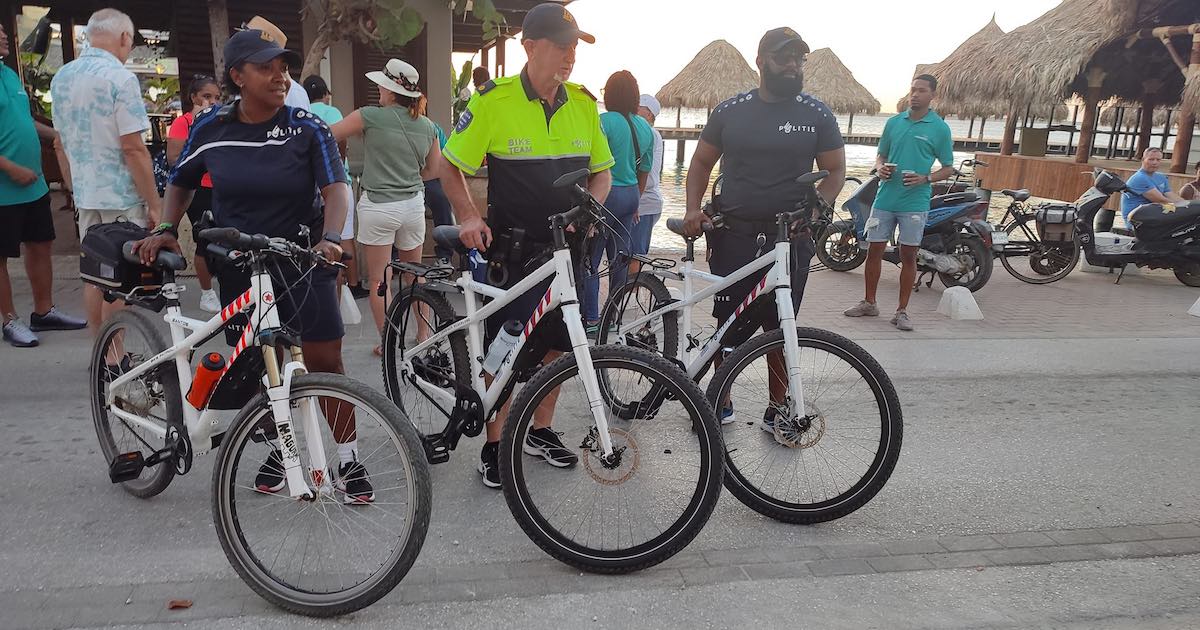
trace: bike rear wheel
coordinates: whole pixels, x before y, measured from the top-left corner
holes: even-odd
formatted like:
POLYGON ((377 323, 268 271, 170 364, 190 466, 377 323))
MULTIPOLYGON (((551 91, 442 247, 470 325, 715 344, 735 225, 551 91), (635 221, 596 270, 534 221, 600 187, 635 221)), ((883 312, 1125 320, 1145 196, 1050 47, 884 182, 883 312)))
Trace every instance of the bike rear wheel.
POLYGON ((660 278, 647 274, 639 274, 611 293, 600 316, 597 345, 615 344, 644 349, 669 358, 676 358, 679 353, 679 311, 667 312, 647 322, 637 329, 622 335, 617 334, 616 329, 624 322, 631 322, 641 318, 675 300, 660 278))
POLYGON ((724 427, 726 487, 747 506, 764 515, 789 523, 810 524, 841 518, 866 504, 883 488, 894 468, 901 450, 903 424, 899 401, 892 382, 877 361, 861 347, 838 334, 813 328, 798 328, 798 358, 804 390, 805 418, 790 417, 790 397, 772 402, 769 379, 778 378, 777 390, 787 391, 786 369, 770 370, 768 360, 782 362, 785 345, 782 329, 754 336, 725 359, 711 380, 707 394, 713 406, 731 404, 737 415, 735 421, 724 427), (770 425, 763 421, 770 414, 770 425))
POLYGON ((1079 262, 1081 251, 1077 240, 1058 243, 1047 243, 1041 239, 1036 229, 1036 221, 1031 217, 1025 217, 1016 220, 1004 229, 1009 239, 1000 258, 1002 264, 1007 271, 1017 279, 1030 284, 1046 284, 1062 279, 1071 273, 1079 262))
POLYGON ((405 413, 421 435, 430 436, 441 433, 448 423, 451 406, 442 406, 415 385, 413 380, 415 374, 454 395, 456 383, 469 384, 469 359, 465 332, 459 331, 425 349, 418 356, 408 351, 422 339, 442 330, 456 320, 457 314, 443 295, 416 284, 404 288, 389 307, 383 338, 382 374, 387 396, 405 413), (402 373, 401 367, 405 358, 412 362, 415 373, 402 373))
POLYGON ((266 393, 258 395, 240 411, 230 427, 214 467, 212 509, 218 537, 230 563, 242 579, 263 598, 288 611, 316 617, 342 615, 366 607, 391 591, 409 570, 423 545, 431 514, 431 482, 419 436, 400 410, 366 385, 337 374, 309 374, 294 377, 290 393, 293 433, 304 476, 310 487, 322 487, 311 500, 290 498, 278 458, 272 461, 272 451, 279 452, 280 441, 266 393), (351 464, 341 466, 337 437, 347 438, 347 430, 359 446, 351 464), (314 439, 320 439, 327 463, 324 469, 312 468, 308 448, 314 439), (307 410, 316 410, 319 435, 309 435, 302 420, 307 410), (374 487, 370 500, 349 485, 364 478, 374 487), (265 472, 281 481, 273 493, 261 483, 265 472))
POLYGON ((609 433, 617 458, 604 460, 574 354, 566 354, 543 368, 521 389, 513 403, 502 434, 498 463, 507 504, 522 529, 544 552, 571 566, 597 573, 627 573, 661 563, 685 547, 705 525, 717 502, 723 470, 721 437, 714 414, 696 384, 671 363, 644 350, 612 345, 589 348, 596 372, 607 372, 609 386, 621 388, 625 401, 643 397, 656 403, 641 406, 642 413, 626 420, 618 418, 608 404, 609 433), (554 430, 560 432, 563 444, 579 458, 573 466, 557 468, 524 455, 535 409, 545 401, 556 402, 554 430))
MULTIPOLYGON (((101 328, 94 343, 89 366, 89 385, 93 420, 106 466, 118 455, 135 451, 142 452, 144 457, 166 447, 167 441, 144 428, 113 415, 106 401, 106 392, 114 379, 167 349, 169 344, 151 319, 137 309, 125 309, 113 315, 101 328)), ((168 361, 129 383, 122 385, 116 395, 115 405, 122 410, 174 429, 182 435, 184 428, 181 393, 174 361, 168 361)), ((148 498, 159 494, 169 486, 175 474, 174 460, 167 460, 157 465, 145 467, 138 478, 120 483, 121 488, 138 498, 148 498)))

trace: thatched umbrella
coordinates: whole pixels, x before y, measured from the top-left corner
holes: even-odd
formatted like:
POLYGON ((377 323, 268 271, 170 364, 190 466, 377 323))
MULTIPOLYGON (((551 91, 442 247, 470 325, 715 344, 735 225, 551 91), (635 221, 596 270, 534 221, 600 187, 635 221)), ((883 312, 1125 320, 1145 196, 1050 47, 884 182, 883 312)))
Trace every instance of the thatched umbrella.
POLYGON ((725 40, 716 40, 706 46, 672 79, 657 92, 656 97, 664 107, 682 107, 710 109, 730 97, 758 86, 758 76, 738 50, 725 40))
MULTIPOLYGON (((1009 108, 1006 101, 981 97, 970 93, 956 94, 939 86, 938 97, 934 108, 943 115, 955 115, 961 117, 980 117, 999 116, 1007 113, 1009 108)), ((959 59, 972 59, 977 57, 981 50, 1004 35, 1004 31, 997 25, 994 14, 989 23, 965 40, 943 60, 937 64, 917 66, 914 77, 920 74, 931 74, 943 82, 943 68, 959 59)), ((903 108, 898 107, 898 112, 908 108, 908 99, 902 99, 903 108)))
POLYGON ((852 133, 853 117, 856 114, 876 115, 881 109, 879 101, 853 77, 851 72, 830 48, 821 48, 809 54, 804 65, 805 91, 819 99, 834 112, 849 115, 847 134, 852 133))

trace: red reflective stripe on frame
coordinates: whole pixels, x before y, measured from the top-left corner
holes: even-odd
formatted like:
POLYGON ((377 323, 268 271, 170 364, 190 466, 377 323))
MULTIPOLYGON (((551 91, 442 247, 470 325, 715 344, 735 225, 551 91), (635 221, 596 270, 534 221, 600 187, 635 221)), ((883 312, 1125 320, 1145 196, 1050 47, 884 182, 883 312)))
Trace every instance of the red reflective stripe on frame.
POLYGON ((767 280, 766 276, 764 276, 760 283, 753 288, 749 295, 745 298, 740 306, 736 310, 734 314, 735 318, 756 299, 761 290, 765 288, 767 280))
POLYGON ((549 305, 551 300, 552 288, 548 288, 545 294, 532 314, 524 329, 523 334, 526 339, 532 332, 544 314, 546 309, 549 305))

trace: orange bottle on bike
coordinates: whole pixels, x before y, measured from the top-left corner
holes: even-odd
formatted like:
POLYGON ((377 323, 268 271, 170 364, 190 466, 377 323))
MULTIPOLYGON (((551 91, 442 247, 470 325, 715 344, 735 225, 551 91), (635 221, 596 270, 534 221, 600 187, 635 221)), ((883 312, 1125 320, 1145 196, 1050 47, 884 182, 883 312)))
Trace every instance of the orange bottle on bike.
POLYGON ((226 363, 224 358, 220 353, 213 352, 205 355, 197 366, 191 387, 186 396, 188 402, 197 409, 203 409, 207 403, 218 381, 224 370, 226 363))

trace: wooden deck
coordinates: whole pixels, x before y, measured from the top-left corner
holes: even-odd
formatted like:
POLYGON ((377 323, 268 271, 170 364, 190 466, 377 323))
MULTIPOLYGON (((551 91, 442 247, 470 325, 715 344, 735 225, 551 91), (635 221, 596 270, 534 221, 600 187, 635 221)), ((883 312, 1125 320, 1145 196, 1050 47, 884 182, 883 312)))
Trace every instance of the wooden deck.
MULTIPOLYGON (((975 172, 984 189, 993 190, 1028 188, 1035 197, 1070 202, 1075 200, 1092 185, 1092 168, 1101 167, 1126 180, 1141 167, 1138 162, 1130 160, 1105 160, 1093 159, 1087 164, 1076 164, 1073 157, 1033 157, 1014 155, 1005 156, 997 153, 979 152, 975 157, 987 163, 988 167, 977 168, 975 172)), ((1192 180, 1192 174, 1168 174, 1172 190, 1177 191, 1186 183, 1192 180)), ((1116 200, 1110 200, 1110 204, 1115 204, 1116 200)))
MULTIPOLYGON (((1001 140, 994 138, 985 139, 958 137, 953 139, 954 150, 966 152, 977 151, 999 151, 1001 140)), ((686 141, 697 141, 704 129, 698 128, 655 127, 665 140, 686 141)), ((880 134, 854 133, 842 135, 846 144, 872 146, 878 146, 880 134)), ((1065 154, 1068 146, 1061 144, 1051 144, 1046 148, 1049 153, 1065 154)))

